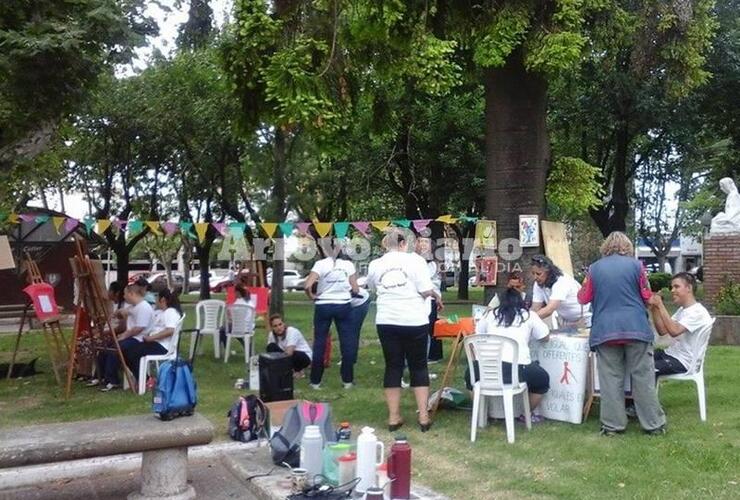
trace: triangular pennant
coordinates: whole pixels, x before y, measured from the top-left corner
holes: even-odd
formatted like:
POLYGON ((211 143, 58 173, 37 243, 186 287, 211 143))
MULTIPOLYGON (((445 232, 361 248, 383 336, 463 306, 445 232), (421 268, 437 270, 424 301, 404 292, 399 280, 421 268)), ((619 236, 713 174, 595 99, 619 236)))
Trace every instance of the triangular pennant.
POLYGON ((446 224, 453 224, 458 220, 450 215, 442 215, 444 216, 437 217, 437 219, 435 220, 442 222, 446 224))
POLYGON ((127 223, 127 229, 130 235, 131 236, 135 235, 139 233, 143 230, 144 225, 143 221, 139 220, 129 220, 127 223))
POLYGON ((244 238, 244 231, 246 227, 245 223, 233 222, 229 224, 229 231, 232 237, 238 240, 244 238))
POLYGON ((83 222, 87 234, 90 235, 96 222, 95 218, 89 217, 89 216, 84 218, 83 222))
POLYGON ((308 230, 311 224, 310 222, 299 222, 295 224, 295 225, 301 234, 305 234, 304 235, 308 233, 308 230))
POLYGON ((16 224, 20 222, 19 217, 20 216, 16 213, 10 213, 7 219, 8 223, 12 224, 16 224))
POLYGON ((169 222, 163 222, 161 225, 164 231, 167 236, 171 236, 177 231, 178 227, 176 223, 167 221, 169 222))
POLYGON ((125 226, 127 225, 127 221, 118 219, 114 221, 113 220, 113 224, 119 231, 123 231, 125 226))
POLYGON ((279 223, 279 226, 281 231, 284 236, 284 237, 288 237, 292 235, 294 227, 294 223, 290 222, 282 222, 284 223, 279 223))
POLYGON ((103 235, 108 229, 111 225, 111 221, 108 219, 98 219, 97 222, 97 227, 96 232, 101 235, 103 235))
POLYGON ((327 236, 331 231, 333 224, 330 222, 314 222, 313 225, 320 237, 323 238, 327 236))
POLYGON ((221 222, 217 222, 211 224, 221 236, 226 236, 226 223, 221 222))
POLYGON ((365 221, 362 221, 358 222, 353 222, 352 224, 359 232, 363 234, 363 236, 367 236, 370 225, 370 223, 365 221))
POLYGON ((418 220, 414 220, 412 221, 414 228, 416 232, 420 232, 428 226, 431 221, 431 219, 420 219, 418 220))
POLYGON ((198 240, 201 244, 204 241, 206 236, 209 224, 210 223, 195 223, 194 225, 198 240))
POLYGON ((35 221, 36 216, 35 214, 31 214, 25 213, 19 215, 20 219, 25 222, 31 222, 35 221))
POLYGON ((411 221, 407 219, 398 219, 392 221, 393 225, 400 227, 409 228, 411 224, 411 221))
POLYGON ((158 221, 145 221, 144 224, 150 229, 151 233, 157 236, 161 235, 160 228, 160 222, 158 221))
POLYGON ((260 224, 265 233, 267 234, 268 238, 273 238, 274 235, 279 224, 275 223, 262 223, 260 224))
POLYGON ((181 222, 180 221, 179 226, 181 233, 189 237, 192 236, 191 229, 193 227, 193 223, 192 222, 184 221, 186 222, 181 222))
POLYGON ((478 217, 470 216, 462 216, 458 219, 466 222, 476 223, 479 219, 478 217))
POLYGON ((57 233, 58 235, 60 232, 61 225, 65 223, 66 217, 59 216, 55 216, 53 217, 52 218, 52 222, 57 233))
POLYGON ((35 222, 41 224, 43 224, 49 221, 50 220, 50 216, 45 214, 40 214, 35 217, 35 222))
POLYGON ((350 223, 348 222, 334 222, 334 228, 335 234, 337 238, 342 239, 346 237, 349 229, 350 223))
POLYGON ((387 227, 390 225, 390 221, 386 220, 384 221, 371 221, 371 225, 380 231, 382 231, 387 227))
POLYGON ((64 224, 64 227, 67 232, 70 232, 75 230, 79 224, 79 220, 78 220, 74 218, 67 218, 64 224))

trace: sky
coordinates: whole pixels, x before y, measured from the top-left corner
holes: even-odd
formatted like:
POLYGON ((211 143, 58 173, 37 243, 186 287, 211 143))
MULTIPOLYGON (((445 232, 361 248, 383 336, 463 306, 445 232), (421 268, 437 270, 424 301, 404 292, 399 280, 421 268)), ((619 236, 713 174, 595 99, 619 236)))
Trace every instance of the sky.
MULTIPOLYGON (((149 2, 147 13, 157 21, 161 34, 156 38, 150 40, 149 46, 138 50, 136 58, 131 66, 122 67, 118 69, 117 74, 121 76, 129 76, 146 67, 149 57, 154 49, 158 48, 163 54, 168 55, 174 51, 179 26, 186 21, 188 16, 189 0, 179 0, 182 5, 177 7, 178 0, 163 0, 157 2, 149 2), (159 6, 169 7, 169 12, 159 6)), ((80 192, 67 192, 64 199, 66 212, 69 216, 80 219, 89 214, 88 206, 80 192)), ((214 12, 214 18, 218 26, 222 26, 230 13, 233 0, 211 0, 211 6, 214 12)), ((61 203, 57 194, 47 193, 47 198, 50 209, 61 210, 61 203)), ((30 206, 43 206, 39 198, 29 201, 30 206)))

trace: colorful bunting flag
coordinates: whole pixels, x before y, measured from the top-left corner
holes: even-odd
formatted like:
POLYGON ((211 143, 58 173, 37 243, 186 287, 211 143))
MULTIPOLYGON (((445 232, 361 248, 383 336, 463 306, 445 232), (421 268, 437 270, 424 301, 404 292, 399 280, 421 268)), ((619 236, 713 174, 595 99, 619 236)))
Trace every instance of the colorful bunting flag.
POLYGON ((274 235, 279 224, 275 223, 261 223, 260 225, 265 232, 269 238, 273 238, 274 235))
POLYGON ((340 239, 344 239, 347 235, 349 229, 350 223, 348 222, 337 222, 333 224, 336 237, 340 239))
POLYGON ((59 216, 56 216, 52 217, 52 222, 57 233, 58 234, 60 233, 60 229, 61 227, 64 223, 66 219, 66 217, 59 216))
POLYGON ((416 232, 420 232, 426 228, 429 224, 431 221, 431 219, 418 219, 420 220, 416 220, 412 221, 413 223, 414 228, 416 232))
POLYGON ((384 221, 373 221, 372 220, 371 225, 380 231, 382 231, 387 227, 390 225, 390 221, 386 220, 384 221))
POLYGON ((232 238, 239 240, 244 238, 244 232, 246 227, 245 223, 233 222, 229 224, 229 230, 232 238))
POLYGON ((26 214, 21 214, 19 215, 20 219, 24 222, 31 222, 35 221, 36 214, 32 214, 24 213, 26 214))
POLYGON ((160 225, 159 221, 145 221, 144 224, 150 229, 151 233, 157 236, 161 235, 160 229, 160 225))
POLYGON ((19 219, 19 215, 16 213, 10 213, 7 219, 8 223, 12 224, 16 224, 20 222, 19 219))
POLYGON ((177 231, 178 227, 177 223, 171 222, 163 222, 161 225, 164 231, 167 236, 171 236, 177 231))
POLYGON ((181 233, 189 237, 193 236, 192 235, 191 230, 193 226, 192 222, 185 221, 179 223, 179 226, 181 233))
POLYGON ((202 223, 196 223, 194 224, 196 233, 198 238, 198 241, 202 244, 206 236, 209 224, 210 223, 204 222, 200 222, 202 223))
POLYGON ((83 223, 87 234, 90 235, 96 222, 94 218, 88 216, 83 219, 83 223))
POLYGON ((221 236, 226 236, 226 223, 221 222, 217 222, 211 224, 221 236))
POLYGON ((458 220, 450 215, 442 215, 444 216, 437 217, 437 219, 435 220, 442 222, 446 224, 453 224, 458 220))
POLYGON ((108 229, 111 225, 111 221, 108 219, 98 219, 97 222, 97 228, 96 232, 101 235, 103 235, 108 229))
POLYGON ((64 227, 67 232, 71 232, 75 230, 79 224, 79 220, 78 220, 74 218, 67 218, 64 224, 64 227))
POLYGON ((331 231, 333 224, 330 222, 313 222, 314 227, 321 238, 326 237, 331 231))
POLYGON ((130 235, 133 236, 139 233, 143 230, 144 225, 143 221, 139 220, 129 220, 127 223, 127 229, 130 235))
POLYGON ((392 221, 392 224, 398 227, 400 227, 409 228, 411 224, 411 221, 407 219, 398 219, 392 221))
POLYGON ((370 223, 365 221, 362 221, 358 222, 353 222, 352 224, 362 235, 367 237, 368 236, 368 232, 370 225, 370 223))
POLYGON ((43 224, 49 221, 50 220, 50 216, 45 214, 40 214, 35 217, 35 222, 41 224, 43 224))
POLYGON ((292 235, 294 227, 294 223, 290 222, 284 222, 279 224, 280 229, 284 237, 288 237, 292 235))
POLYGON ((308 230, 311 224, 310 222, 299 222, 295 224, 300 233, 305 235, 308 234, 308 230))
POLYGON ((127 221, 126 221, 118 219, 114 221, 113 220, 113 224, 119 231, 123 231, 125 226, 127 225, 127 221))

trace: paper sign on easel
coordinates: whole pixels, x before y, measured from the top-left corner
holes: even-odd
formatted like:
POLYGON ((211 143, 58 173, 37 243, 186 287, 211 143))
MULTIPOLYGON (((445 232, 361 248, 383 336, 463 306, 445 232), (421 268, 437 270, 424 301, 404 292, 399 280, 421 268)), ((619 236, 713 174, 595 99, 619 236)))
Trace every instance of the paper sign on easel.
POLYGON ((57 318, 59 314, 58 307, 55 300, 54 293, 54 288, 50 285, 46 283, 35 283, 26 287, 23 291, 31 298, 35 313, 39 320, 43 322, 48 320, 57 318))

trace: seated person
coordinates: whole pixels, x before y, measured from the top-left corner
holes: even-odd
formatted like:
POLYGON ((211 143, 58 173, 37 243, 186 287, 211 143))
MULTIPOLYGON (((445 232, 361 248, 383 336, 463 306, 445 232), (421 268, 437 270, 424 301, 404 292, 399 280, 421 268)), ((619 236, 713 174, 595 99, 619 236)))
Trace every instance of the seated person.
POLYGON ((581 286, 573 277, 566 275, 547 257, 540 255, 532 257, 531 268, 535 283, 533 287, 532 310, 536 312, 542 320, 551 316, 554 311, 558 314, 559 327, 573 328, 582 327, 591 327, 591 314, 589 305, 582 306, 579 302, 577 296, 581 286))
MULTIPOLYGON (((117 336, 119 346, 123 353, 132 346, 140 342, 151 331, 153 324, 153 309, 144 299, 145 289, 135 284, 126 286, 124 293, 124 299, 129 306, 128 308, 119 310, 120 314, 126 317, 126 330, 117 336)), ((121 386, 119 371, 121 367, 120 359, 114 347, 101 351, 98 357, 98 375, 103 377, 94 379, 87 385, 104 384, 102 392, 108 392, 121 386)))
POLYGON ((654 358, 656 376, 679 373, 683 373, 690 369, 695 355, 703 346, 699 345, 700 340, 698 334, 700 330, 711 322, 711 316, 705 307, 696 300, 694 293, 696 286, 696 281, 693 275, 684 272, 674 275, 671 282, 671 292, 674 303, 681 307, 671 316, 664 305, 660 294, 654 294, 649 301, 655 327, 660 336, 669 335, 675 339, 675 343, 663 351, 655 351, 654 358))
MULTIPOLYGON (((523 276, 520 271, 513 271, 508 274, 507 281, 507 288, 513 288, 520 292, 525 302, 525 306, 528 310, 531 306, 531 300, 528 300, 526 292, 526 284, 523 276)), ((497 293, 493 297, 487 305, 487 310, 492 310, 496 308, 501 304, 497 293)))
POLYGON ((135 377, 138 377, 141 358, 148 355, 162 355, 167 354, 172 346, 173 337, 175 330, 182 315, 181 307, 177 295, 166 288, 159 292, 157 299, 157 309, 154 313, 153 326, 149 334, 143 337, 142 341, 133 343, 122 350, 127 364, 132 371, 135 377))
POLYGON ((152 285, 147 279, 143 277, 139 277, 134 284, 136 284, 145 290, 144 300, 148 303, 153 307, 157 306, 156 305, 157 299, 155 295, 152 290, 152 285))
MULTIPOLYGON (((534 410, 540 403, 544 395, 549 389, 549 374, 536 362, 532 362, 530 355, 529 344, 531 339, 546 341, 549 335, 549 329, 539 316, 529 312, 526 308, 520 291, 514 288, 510 288, 502 295, 500 305, 491 312, 487 313, 477 324, 475 332, 481 334, 485 333, 498 335, 510 338, 516 341, 518 345, 518 372, 519 380, 528 384, 530 409, 534 410)), ((504 383, 511 383, 511 370, 513 359, 513 353, 508 346, 504 350, 502 356, 503 361, 502 366, 504 383)), ((467 387, 472 390, 469 373, 467 370, 465 375, 467 387)))
POLYGON ((297 376, 301 376, 303 370, 311 364, 312 350, 300 331, 296 328, 291 326, 287 326, 280 314, 274 314, 270 316, 270 325, 271 331, 268 336, 267 352, 284 352, 292 357, 293 370, 297 376))
MULTIPOLYGON (((236 298, 234 302, 226 307, 226 317, 227 325, 231 328, 231 308, 235 305, 246 305, 252 309, 248 321, 252 322, 252 332, 254 329, 254 321, 257 297, 252 297, 247 287, 240 283, 234 286, 236 298)), ((221 345, 225 347, 226 341, 226 327, 221 327, 219 337, 221 345)), ((236 338, 243 346, 244 342, 242 338, 236 338)))

